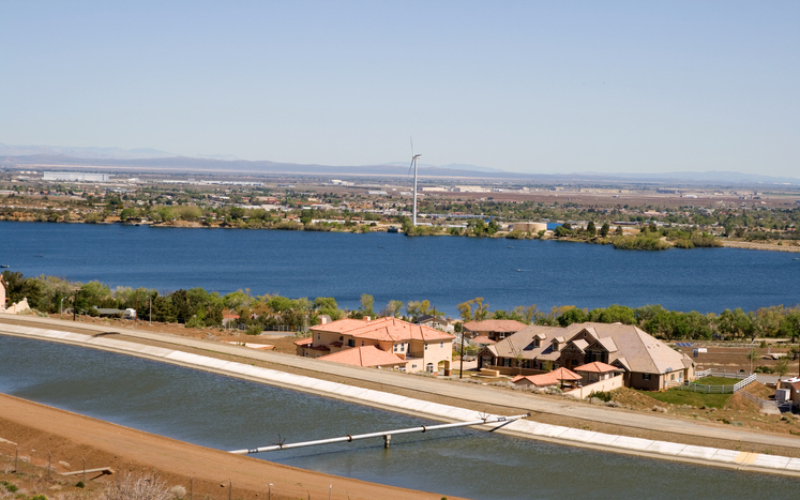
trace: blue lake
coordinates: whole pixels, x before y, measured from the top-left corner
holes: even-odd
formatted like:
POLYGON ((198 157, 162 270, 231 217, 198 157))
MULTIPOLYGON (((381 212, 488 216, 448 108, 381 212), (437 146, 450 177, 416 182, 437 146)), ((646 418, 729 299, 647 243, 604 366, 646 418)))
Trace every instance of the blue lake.
POLYGON ((352 234, 291 231, 157 228, 128 226, 0 222, 0 263, 28 275, 52 275, 80 281, 98 280, 111 286, 142 286, 164 291, 195 287, 226 293, 247 287, 255 294, 274 293, 294 297, 334 296, 342 307, 357 308, 361 293, 373 294, 377 310, 392 300, 428 300, 439 309, 456 316, 456 304, 481 296, 493 310, 536 304, 541 311, 558 304, 592 308, 620 304, 634 307, 657 303, 674 310, 712 312, 739 307, 749 310, 771 305, 796 305, 800 300, 800 261, 797 254, 738 249, 675 249, 659 252, 623 251, 606 246, 550 241, 432 237, 409 238, 395 233, 352 234))

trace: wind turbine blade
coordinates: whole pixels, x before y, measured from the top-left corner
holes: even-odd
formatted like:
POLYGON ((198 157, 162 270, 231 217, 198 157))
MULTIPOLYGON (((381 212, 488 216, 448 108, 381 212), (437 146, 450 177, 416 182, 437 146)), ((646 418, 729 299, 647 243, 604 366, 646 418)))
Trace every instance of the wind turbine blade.
POLYGON ((409 170, 407 176, 410 176, 411 172, 412 169, 414 165, 414 161, 412 157, 412 159, 409 168, 409 170))

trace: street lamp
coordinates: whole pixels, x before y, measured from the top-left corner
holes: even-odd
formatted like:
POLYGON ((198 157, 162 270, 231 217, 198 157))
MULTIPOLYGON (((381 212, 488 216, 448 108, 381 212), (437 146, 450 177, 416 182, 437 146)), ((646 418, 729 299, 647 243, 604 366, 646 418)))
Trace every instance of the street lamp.
POLYGON ((270 483, 268 484, 269 492, 268 500, 271 500, 271 488, 273 485, 274 484, 270 483))

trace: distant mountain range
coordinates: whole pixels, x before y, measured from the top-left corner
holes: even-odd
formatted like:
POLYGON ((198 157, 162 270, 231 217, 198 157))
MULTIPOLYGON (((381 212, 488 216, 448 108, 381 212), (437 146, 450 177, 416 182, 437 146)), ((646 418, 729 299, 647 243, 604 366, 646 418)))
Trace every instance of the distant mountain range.
MULTIPOLYGON (((408 177, 409 173, 409 163, 396 161, 383 164, 352 166, 338 166, 241 160, 231 155, 211 155, 199 157, 186 157, 155 149, 135 149, 129 150, 118 148, 31 146, 13 146, 0 143, 0 167, 25 166, 50 167, 135 172, 166 172, 224 174, 279 174, 325 176, 408 177)), ((800 177, 780 177, 719 171, 640 174, 585 172, 565 174, 542 174, 509 172, 497 169, 466 164, 430 165, 419 163, 419 174, 422 178, 507 180, 521 182, 600 182, 661 183, 766 184, 800 184, 800 177)))

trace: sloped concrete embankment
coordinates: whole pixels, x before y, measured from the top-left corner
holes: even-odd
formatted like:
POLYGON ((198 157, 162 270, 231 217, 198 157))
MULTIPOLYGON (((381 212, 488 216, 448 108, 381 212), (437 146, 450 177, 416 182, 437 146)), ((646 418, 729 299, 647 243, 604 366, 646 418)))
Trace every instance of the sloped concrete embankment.
MULTIPOLYGON (((475 411, 339 383, 180 351, 75 333, 13 325, 2 325, 3 334, 65 343, 136 356, 282 387, 347 401, 447 422, 472 421, 488 417, 475 411)), ((800 458, 794 458, 646 439, 597 432, 541 423, 530 420, 519 420, 503 424, 486 424, 481 428, 513 436, 593 449, 705 465, 796 476, 800 478, 800 458)))

